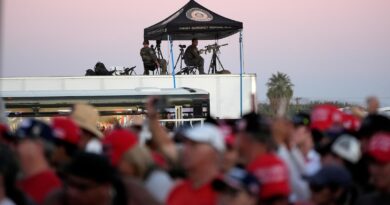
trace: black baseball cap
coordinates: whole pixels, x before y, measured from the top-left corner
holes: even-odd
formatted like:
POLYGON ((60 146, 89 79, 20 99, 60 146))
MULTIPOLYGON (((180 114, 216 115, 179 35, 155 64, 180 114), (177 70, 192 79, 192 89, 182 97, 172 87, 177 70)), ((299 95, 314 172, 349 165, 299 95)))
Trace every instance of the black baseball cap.
POLYGON ((107 157, 98 154, 82 152, 75 156, 71 163, 65 167, 65 175, 71 175, 90 180, 94 181, 101 184, 104 183, 108 183, 112 181, 114 177, 114 169, 111 165, 107 157))
POLYGON ((260 191, 260 183, 257 179, 256 177, 249 173, 245 170, 241 168, 236 167, 231 169, 221 178, 213 180, 212 185, 212 186, 215 191, 222 192, 228 192, 230 191, 235 192, 243 190, 250 194, 254 196, 258 195, 260 191))
POLYGON ((237 126, 237 130, 240 132, 244 132, 250 134, 253 138, 262 143, 268 142, 273 139, 272 138, 270 127, 270 121, 266 118, 256 113, 252 112, 243 116, 241 120, 239 120, 237 126))
POLYGON ((294 115, 291 120, 294 125, 294 126, 299 127, 297 126, 302 126, 309 127, 310 125, 310 115, 307 113, 300 112, 300 113, 294 115))
POLYGON ((384 115, 376 114, 370 114, 364 118, 361 124, 360 128, 358 132, 358 137, 363 138, 369 138, 373 135, 378 132, 390 132, 390 118, 384 115))
POLYGON ((54 141, 55 137, 53 129, 46 123, 36 119, 30 118, 22 121, 19 125, 15 132, 15 136, 19 139, 39 139, 37 138, 43 139, 49 141, 54 141))
POLYGON ((348 170, 344 167, 339 165, 327 165, 323 167, 315 174, 313 176, 307 177, 307 179, 311 187, 338 187, 347 188, 351 185, 352 181, 352 179, 351 175, 348 170))

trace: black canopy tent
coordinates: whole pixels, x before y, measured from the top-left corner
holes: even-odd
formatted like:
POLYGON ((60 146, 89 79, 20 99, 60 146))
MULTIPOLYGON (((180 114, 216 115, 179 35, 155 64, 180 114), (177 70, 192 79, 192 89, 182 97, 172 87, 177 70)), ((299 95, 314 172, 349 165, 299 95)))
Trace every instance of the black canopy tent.
POLYGON ((200 40, 213 40, 225 38, 238 32, 243 28, 242 22, 235 21, 224 17, 215 13, 199 4, 193 0, 192 0, 172 15, 160 22, 148 28, 144 29, 144 38, 148 40, 168 40, 168 34, 172 40, 190 40, 193 38, 197 38, 200 40))
POLYGON ((226 18, 206 8, 193 0, 191 0, 176 12, 160 22, 154 25, 144 29, 144 40, 169 40, 171 62, 173 81, 173 87, 176 88, 176 82, 173 61, 174 63, 172 40, 190 40, 194 38, 201 40, 218 40, 230 36, 239 32, 240 34, 239 40, 240 46, 240 104, 241 116, 242 114, 242 84, 243 62, 243 41, 242 35, 243 23, 226 18))

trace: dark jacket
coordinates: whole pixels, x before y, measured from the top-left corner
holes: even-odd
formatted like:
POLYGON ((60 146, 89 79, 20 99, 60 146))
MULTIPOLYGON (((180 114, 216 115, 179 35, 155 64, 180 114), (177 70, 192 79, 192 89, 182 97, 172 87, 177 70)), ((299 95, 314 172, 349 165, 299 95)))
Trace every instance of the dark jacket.
POLYGON ((145 47, 140 50, 140 54, 143 62, 145 65, 154 65, 157 60, 157 57, 153 49, 148 47, 145 47))
POLYGON ((201 58, 200 54, 196 46, 192 45, 188 46, 185 52, 184 56, 185 62, 190 62, 196 59, 197 59, 201 58))
POLYGON ((365 195, 364 195, 360 198, 357 201, 356 205, 389 205, 390 203, 390 194, 385 194, 377 192, 374 193, 365 195))

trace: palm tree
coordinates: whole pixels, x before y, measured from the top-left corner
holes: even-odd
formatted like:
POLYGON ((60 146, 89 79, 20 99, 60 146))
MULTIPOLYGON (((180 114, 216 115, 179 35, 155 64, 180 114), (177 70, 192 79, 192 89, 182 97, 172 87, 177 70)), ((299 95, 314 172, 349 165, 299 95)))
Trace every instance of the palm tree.
POLYGON ((277 72, 277 74, 273 74, 266 84, 268 88, 267 95, 268 99, 269 99, 272 112, 276 115, 278 111, 282 111, 282 113, 278 113, 279 114, 283 114, 287 111, 288 105, 293 95, 293 85, 288 75, 280 72, 277 72))

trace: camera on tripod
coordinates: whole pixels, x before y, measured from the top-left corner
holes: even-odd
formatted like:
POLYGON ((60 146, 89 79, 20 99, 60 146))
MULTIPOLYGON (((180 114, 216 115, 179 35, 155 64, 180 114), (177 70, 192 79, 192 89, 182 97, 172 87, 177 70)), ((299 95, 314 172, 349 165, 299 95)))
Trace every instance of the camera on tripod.
POLYGON ((161 40, 156 40, 156 48, 160 48, 161 46, 161 40))
POLYGON ((165 59, 164 58, 161 51, 161 42, 163 41, 159 40, 156 40, 156 44, 155 48, 152 44, 151 47, 151 48, 157 56, 157 58, 161 59, 165 59))
POLYGON ((178 46, 182 49, 186 48, 186 45, 180 45, 178 46))

